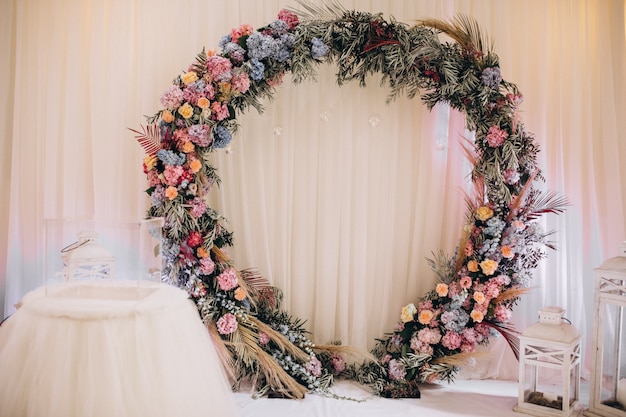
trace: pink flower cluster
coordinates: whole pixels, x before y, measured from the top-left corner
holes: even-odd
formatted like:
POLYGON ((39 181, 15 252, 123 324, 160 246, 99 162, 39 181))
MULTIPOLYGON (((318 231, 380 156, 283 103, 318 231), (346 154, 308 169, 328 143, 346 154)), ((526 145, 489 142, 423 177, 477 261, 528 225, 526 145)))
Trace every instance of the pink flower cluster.
POLYGON ((491 147, 497 147, 502 146, 505 141, 508 137, 508 133, 506 131, 502 130, 497 126, 490 126, 487 136, 487 141, 491 147))
POLYGON ((218 282, 220 289, 226 291, 234 289, 238 286, 238 280, 236 272, 233 268, 228 268, 217 277, 218 282))
POLYGON ((217 328, 219 333, 225 335, 230 334, 236 331, 238 327, 236 316, 230 313, 227 313, 218 319, 216 323, 217 328))

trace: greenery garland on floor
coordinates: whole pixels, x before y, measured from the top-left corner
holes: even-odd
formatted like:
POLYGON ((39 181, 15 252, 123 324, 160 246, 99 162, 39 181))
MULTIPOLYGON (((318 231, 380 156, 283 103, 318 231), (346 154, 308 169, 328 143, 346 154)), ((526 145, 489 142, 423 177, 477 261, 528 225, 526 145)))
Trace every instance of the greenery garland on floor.
POLYGON ((134 132, 147 153, 144 162, 152 204, 147 216, 165 218, 163 233, 163 278, 187 290, 196 305, 236 383, 247 377, 254 379, 259 396, 269 391, 300 399, 308 391, 327 393, 335 375, 346 375, 371 386, 378 394, 393 397, 419 396, 418 383, 452 379, 459 365, 470 358, 477 344, 484 343, 495 328, 515 344, 507 325, 514 304, 527 286, 532 271, 543 257, 546 235, 536 221, 541 214, 561 212, 566 202, 552 193, 543 193, 533 188, 533 182, 542 177, 536 162, 538 147, 517 116, 517 107, 523 98, 515 86, 502 80, 498 60, 473 20, 462 16, 451 22, 425 20, 412 27, 377 14, 346 10, 336 2, 318 6, 302 1, 304 12, 280 11, 277 19, 261 29, 242 24, 219 42, 220 51, 202 51, 161 96, 162 109, 148 119, 149 127, 134 132), (263 111, 262 100, 270 99, 288 71, 296 83, 315 78, 318 64, 336 63, 338 85, 356 79, 364 88, 370 75, 381 74, 381 84, 390 88, 389 101, 403 93, 410 98, 418 94, 429 108, 444 102, 465 114, 467 128, 475 133, 475 140, 466 144, 467 155, 473 164, 472 179, 477 192, 467 198, 466 224, 456 253, 431 260, 441 282, 417 303, 403 307, 398 327, 378 341, 372 357, 359 366, 345 366, 345 355, 356 352, 342 345, 314 346, 301 322, 280 309, 281 293, 253 270, 238 270, 225 249, 232 244, 232 234, 224 226, 223 217, 206 205, 206 195, 220 181, 210 162, 211 152, 227 147, 238 127, 236 117, 251 108, 263 111), (442 44, 438 33, 446 32, 455 42, 442 44))

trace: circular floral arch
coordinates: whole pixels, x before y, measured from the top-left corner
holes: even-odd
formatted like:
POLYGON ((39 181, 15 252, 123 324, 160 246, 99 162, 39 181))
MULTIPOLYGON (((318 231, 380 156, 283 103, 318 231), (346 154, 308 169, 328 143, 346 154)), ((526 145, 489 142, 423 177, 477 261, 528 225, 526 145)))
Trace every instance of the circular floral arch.
POLYGON ((541 176, 536 160, 538 148, 518 117, 517 109, 522 97, 515 85, 502 80, 498 59, 472 19, 462 16, 450 22, 425 20, 411 26, 370 13, 346 10, 337 5, 319 7, 303 2, 306 12, 279 11, 278 18, 261 29, 242 24, 220 40, 219 51, 203 51, 161 96, 162 109, 148 119, 148 126, 135 134, 147 154, 143 161, 152 203, 147 215, 166 219, 162 233, 163 279, 188 290, 236 382, 249 376, 256 380, 258 396, 272 391, 300 399, 307 391, 327 392, 335 376, 346 376, 371 386, 377 394, 394 397, 419 396, 418 383, 452 379, 457 369, 494 330, 504 334, 515 350, 515 337, 508 325, 512 308, 526 288, 533 269, 545 255, 546 235, 535 220, 545 213, 560 213, 567 202, 553 193, 542 193, 532 186, 541 176), (221 215, 206 205, 206 195, 219 179, 209 160, 212 152, 228 145, 238 126, 236 117, 251 108, 262 111, 262 101, 271 97, 288 71, 296 83, 313 78, 320 63, 336 63, 338 84, 356 80, 364 87, 368 76, 378 72, 390 90, 389 101, 401 94, 411 98, 418 94, 429 109, 443 101, 466 115, 466 127, 475 133, 475 141, 466 143, 465 150, 473 166, 471 177, 476 191, 468 198, 462 237, 454 253, 430 261, 441 282, 416 302, 402 307, 398 325, 380 340, 364 363, 346 366, 345 355, 356 352, 345 346, 312 344, 301 321, 280 309, 281 292, 253 270, 239 270, 223 248, 232 244, 232 234, 224 226, 221 215), (446 33, 454 42, 440 42, 440 32, 446 33))

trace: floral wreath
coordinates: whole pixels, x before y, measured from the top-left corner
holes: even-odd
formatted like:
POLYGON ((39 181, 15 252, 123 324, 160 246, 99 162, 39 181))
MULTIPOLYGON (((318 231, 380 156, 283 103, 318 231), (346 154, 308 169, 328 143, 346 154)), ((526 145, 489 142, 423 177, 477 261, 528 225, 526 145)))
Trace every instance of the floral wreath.
POLYGON ((526 289, 532 272, 544 255, 543 246, 552 247, 536 219, 546 213, 560 213, 568 202, 554 194, 538 191, 532 184, 542 177, 536 161, 538 147, 521 122, 516 111, 523 98, 516 86, 502 79, 498 60, 473 20, 461 16, 452 21, 425 20, 412 27, 377 14, 346 10, 337 4, 318 6, 303 2, 306 12, 279 11, 278 18, 261 29, 242 24, 219 41, 219 52, 203 50, 159 98, 163 108, 147 120, 150 125, 134 133, 146 152, 143 167, 148 179, 149 217, 165 217, 162 233, 163 279, 189 291, 236 385, 244 378, 253 378, 258 396, 271 392, 300 399, 307 391, 327 392, 335 376, 342 375, 370 385, 377 394, 392 397, 419 397, 418 383, 452 380, 459 368, 494 331, 504 334, 516 352, 515 334, 508 324, 512 308, 526 289), (253 270, 238 270, 225 248, 232 245, 232 234, 223 226, 224 218, 206 204, 206 195, 220 180, 210 162, 210 153, 227 146, 238 128, 236 117, 252 107, 262 112, 262 100, 270 99, 288 71, 296 83, 316 77, 316 67, 322 63, 336 63, 338 84, 357 79, 363 87, 369 74, 382 74, 382 84, 390 87, 389 102, 401 93, 412 99, 418 92, 429 109, 443 101, 466 115, 466 127, 475 133, 475 140, 466 142, 465 151, 473 166, 471 177, 476 189, 467 199, 466 219, 459 245, 452 256, 440 255, 429 261, 441 281, 417 302, 403 307, 397 327, 379 340, 370 357, 360 365, 346 365, 346 355, 354 355, 357 351, 335 343, 322 346, 312 344, 301 321, 280 309, 281 292, 253 270), (443 44, 438 37, 442 31, 455 41, 443 44))

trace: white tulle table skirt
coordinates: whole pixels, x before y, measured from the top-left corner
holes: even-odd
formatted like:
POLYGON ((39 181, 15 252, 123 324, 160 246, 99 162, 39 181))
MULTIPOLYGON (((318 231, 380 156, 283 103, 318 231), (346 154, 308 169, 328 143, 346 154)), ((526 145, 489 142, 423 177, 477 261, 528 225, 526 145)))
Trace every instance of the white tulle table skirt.
POLYGON ((234 399, 216 352, 195 308, 183 290, 163 284, 131 281, 82 281, 40 288, 26 295, 20 308, 0 326, 0 417, 158 417, 237 416, 234 399))

